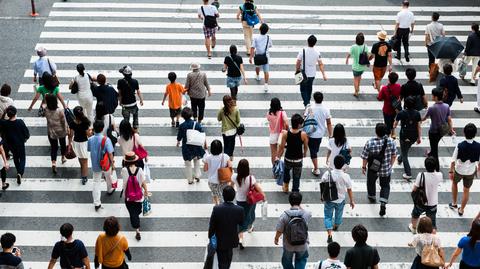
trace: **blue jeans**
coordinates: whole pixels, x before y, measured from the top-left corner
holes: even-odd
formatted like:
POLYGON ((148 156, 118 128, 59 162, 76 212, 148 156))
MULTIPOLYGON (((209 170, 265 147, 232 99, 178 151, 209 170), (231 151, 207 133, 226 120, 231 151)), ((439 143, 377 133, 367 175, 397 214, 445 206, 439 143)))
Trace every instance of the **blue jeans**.
POLYGON ((291 178, 290 173, 291 170, 292 172, 293 181, 292 192, 299 192, 299 188, 301 175, 302 171, 302 162, 290 162, 286 160, 284 162, 285 166, 284 167, 284 183, 290 184, 289 183, 291 178))
POLYGON ((313 83, 315 77, 308 77, 305 81, 300 84, 300 89, 301 95, 303 102, 304 106, 306 106, 311 103, 310 102, 312 93, 313 83))
POLYGON ((283 251, 282 260, 282 265, 284 269, 304 269, 306 266, 307 260, 309 256, 308 251, 309 250, 307 250, 303 252, 293 252, 287 251, 284 247, 283 251), (295 254, 295 265, 293 265, 293 257, 295 254))
POLYGON ((324 224, 326 229, 328 230, 332 230, 333 228, 333 224, 337 225, 338 226, 342 224, 343 216, 343 212, 345 204, 345 200, 344 199, 341 203, 327 202, 324 203, 324 224), (335 214, 334 223, 333 221, 333 215, 335 214))
POLYGON ((256 204, 251 205, 249 204, 245 201, 237 201, 237 205, 241 206, 244 210, 244 220, 239 226, 239 232, 244 232, 248 230, 253 224, 255 220, 255 214, 256 204))

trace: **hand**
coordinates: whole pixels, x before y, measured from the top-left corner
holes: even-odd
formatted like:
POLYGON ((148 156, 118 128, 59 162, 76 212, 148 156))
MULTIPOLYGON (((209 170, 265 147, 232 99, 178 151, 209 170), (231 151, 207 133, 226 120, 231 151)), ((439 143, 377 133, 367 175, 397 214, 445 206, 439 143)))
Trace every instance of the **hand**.
POLYGON ((461 102, 459 103, 461 103, 465 102, 464 101, 463 97, 462 99, 461 97, 459 101, 461 102))
POLYGON ((143 100, 140 100, 140 105, 143 106, 144 105, 143 100))
POLYGON ((454 179, 454 172, 449 172, 449 179, 453 181, 454 179))
POLYGON ((327 79, 326 75, 323 75, 323 80, 326 81, 327 81, 327 79))
POLYGON ((17 249, 14 255, 17 257, 21 257, 21 251, 17 246, 16 250, 17 249))
POLYGON ((247 85, 248 83, 247 79, 246 78, 242 79, 244 80, 244 84, 247 85))
POLYGON ((362 167, 362 174, 365 175, 366 175, 366 167, 362 167))
POLYGON ((448 269, 448 267, 449 269, 452 265, 451 261, 450 263, 446 264, 444 268, 448 269))
POLYGON ((249 63, 252 64, 253 62, 252 57, 249 58, 249 63))
POLYGON ((164 106, 165 101, 162 101, 162 106, 164 106))
POLYGON ((351 210, 352 209, 354 209, 355 205, 354 201, 350 201, 351 210))
POLYGON ((455 128, 451 128, 450 132, 452 135, 456 135, 456 133, 454 129, 455 128))
POLYGON ((329 164, 328 157, 325 163, 328 167, 329 165, 329 164))
POLYGON ((148 191, 145 190, 144 193, 144 197, 149 197, 149 195, 148 191))
POLYGON ((181 146, 180 145, 180 141, 177 141, 176 146, 177 147, 181 146))
POLYGON ((7 170, 9 170, 10 167, 8 162, 7 161, 4 165, 4 168, 7 170))
POLYGON ((278 245, 279 242, 279 238, 276 237, 274 240, 274 244, 277 245, 278 245))
POLYGON ((212 95, 210 90, 209 92, 208 90, 208 96, 210 97, 212 95))
POLYGON ((280 159, 277 155, 274 160, 277 161, 281 160, 280 159))
POLYGON ((418 144, 422 143, 421 142, 421 138, 418 138, 416 142, 418 144))
POLYGON ((390 64, 388 67, 388 71, 389 73, 392 72, 392 67, 390 64))

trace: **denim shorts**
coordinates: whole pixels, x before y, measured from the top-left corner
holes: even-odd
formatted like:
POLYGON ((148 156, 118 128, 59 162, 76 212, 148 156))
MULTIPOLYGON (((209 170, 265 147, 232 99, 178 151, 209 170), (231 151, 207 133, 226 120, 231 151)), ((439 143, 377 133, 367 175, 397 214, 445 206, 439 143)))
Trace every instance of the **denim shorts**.
POLYGON ((228 77, 228 75, 226 81, 226 85, 228 88, 232 88, 240 86, 240 82, 242 78, 243 77, 228 77))
POLYGON ((267 64, 255 66, 258 68, 262 68, 263 72, 269 72, 269 65, 267 62, 267 64))
POLYGON ((433 227, 436 228, 436 220, 437 206, 422 206, 414 205, 414 207, 411 214, 412 218, 419 218, 421 214, 425 212, 428 217, 432 220, 433 227))
POLYGON ((362 75, 364 71, 358 71, 352 70, 353 74, 354 77, 358 77, 362 75))

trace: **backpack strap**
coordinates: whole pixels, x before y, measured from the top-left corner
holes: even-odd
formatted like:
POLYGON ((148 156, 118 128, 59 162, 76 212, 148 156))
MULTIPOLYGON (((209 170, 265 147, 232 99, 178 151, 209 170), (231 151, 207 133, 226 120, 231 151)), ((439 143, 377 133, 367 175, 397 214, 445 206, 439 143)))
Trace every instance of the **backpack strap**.
POLYGON ((105 136, 103 136, 101 143, 101 150, 103 153, 104 148, 105 150, 105 145, 107 137, 105 136))

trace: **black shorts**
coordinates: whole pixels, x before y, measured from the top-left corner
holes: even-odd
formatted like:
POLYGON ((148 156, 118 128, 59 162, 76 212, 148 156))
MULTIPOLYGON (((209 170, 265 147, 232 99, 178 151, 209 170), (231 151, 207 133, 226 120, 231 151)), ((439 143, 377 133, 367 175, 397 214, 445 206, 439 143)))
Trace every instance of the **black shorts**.
POLYGON ((169 108, 170 117, 173 118, 179 115, 180 115, 181 111, 181 108, 175 109, 169 108))

